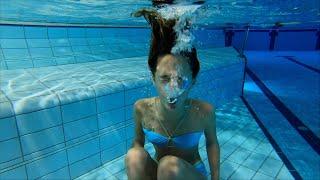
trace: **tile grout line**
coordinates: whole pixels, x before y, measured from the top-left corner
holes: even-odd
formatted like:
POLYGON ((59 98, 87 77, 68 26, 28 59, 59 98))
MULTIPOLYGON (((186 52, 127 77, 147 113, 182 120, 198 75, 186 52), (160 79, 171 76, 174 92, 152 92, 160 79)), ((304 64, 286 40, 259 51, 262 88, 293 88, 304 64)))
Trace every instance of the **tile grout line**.
MULTIPOLYGON (((61 124, 63 134, 64 142, 63 141, 64 145, 64 149, 63 147, 67 160, 67 164, 69 175, 70 180, 71 178, 70 165, 68 156, 66 141, 64 129, 65 125, 64 127, 64 120, 62 114, 62 110, 60 97, 48 87, 39 79, 32 75, 34 74, 30 73, 29 74, 38 80, 37 81, 41 82, 39 83, 41 84, 45 87, 47 87, 50 92, 56 96, 59 101, 59 105, 57 106, 59 106, 61 121, 62 121, 61 124)), ((45 156, 48 157, 50 156, 45 156)), ((62 150, 61 152, 63 152, 62 150)))
POLYGON ((26 38, 25 28, 26 27, 22 26, 24 34, 24 41, 27 47, 28 54, 30 58, 32 63, 32 67, 35 68, 33 60, 33 56, 32 58, 30 51, 26 38))
POLYGON ((262 90, 263 93, 276 108, 284 117, 287 121, 309 145, 319 156, 320 153, 320 138, 317 137, 300 119, 287 107, 285 105, 274 93, 258 78, 256 74, 255 74, 247 67, 246 71, 247 73, 261 90, 262 90), (307 130, 301 130, 300 127, 303 127, 307 130))
POLYGON ((291 169, 295 171, 291 171, 292 176, 296 178, 294 179, 303 179, 293 166, 289 160, 286 156, 282 151, 277 143, 273 138, 272 136, 267 129, 262 123, 260 119, 259 119, 257 115, 247 101, 244 96, 241 96, 241 100, 242 99, 244 103, 247 107, 252 116, 256 121, 260 128, 263 132, 265 136, 266 136, 270 143, 273 147, 275 151, 287 167, 290 167, 287 169, 291 169))
MULTIPOLYGON (((1 90, 0 90, 9 101, 11 107, 13 112, 13 116, 11 117, 14 117, 15 124, 17 133, 17 137, 16 137, 18 140, 20 146, 19 150, 20 149, 21 157, 23 164, 25 161, 25 160, 22 147, 21 138, 20 139, 21 135, 20 137, 19 127, 17 123, 16 113, 14 109, 14 104, 13 106, 12 102, 5 93, 1 90)), ((28 179, 28 175, 27 170, 25 165, 24 168, 24 169, 27 176, 27 180, 28 179)), ((18 163, 21 164, 21 163, 22 162, 18 163)), ((19 167, 21 166, 16 166, 19 167)), ((8 168, 7 166, 6 168, 8 168)))

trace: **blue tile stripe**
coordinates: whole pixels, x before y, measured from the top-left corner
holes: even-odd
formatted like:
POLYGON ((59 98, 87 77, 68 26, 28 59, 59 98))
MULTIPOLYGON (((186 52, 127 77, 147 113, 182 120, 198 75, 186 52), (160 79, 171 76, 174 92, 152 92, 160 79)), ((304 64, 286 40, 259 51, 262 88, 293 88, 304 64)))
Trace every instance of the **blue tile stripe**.
POLYGON ((279 57, 283 57, 288 60, 293 62, 306 68, 317 73, 320 73, 320 69, 318 69, 303 63, 298 61, 297 59, 296 61, 296 58, 292 56, 281 56, 279 57))
POLYGON ((247 101, 243 95, 242 94, 241 98, 244 103, 251 114, 259 126, 260 128, 271 144, 275 151, 279 156, 284 163, 286 167, 287 167, 289 171, 295 179, 302 179, 301 175, 298 172, 291 163, 287 157, 283 152, 272 136, 262 122, 258 117, 256 113, 255 113, 253 109, 247 101))
POLYGON ((308 143, 319 156, 320 154, 320 139, 302 122, 284 103, 269 89, 267 87, 258 77, 258 76, 253 73, 248 67, 246 67, 246 71, 247 73, 258 86, 262 91, 269 99, 272 103, 277 109, 288 121, 295 129, 308 143))

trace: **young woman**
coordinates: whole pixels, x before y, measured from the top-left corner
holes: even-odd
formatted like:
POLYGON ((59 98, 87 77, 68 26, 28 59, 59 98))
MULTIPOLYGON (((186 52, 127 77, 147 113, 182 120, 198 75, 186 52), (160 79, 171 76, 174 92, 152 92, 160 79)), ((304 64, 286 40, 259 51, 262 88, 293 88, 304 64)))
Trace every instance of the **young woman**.
POLYGON ((176 34, 172 27, 175 25, 176 20, 168 20, 164 19, 155 11, 142 9, 134 14, 136 17, 143 16, 150 23, 152 30, 152 38, 148 62, 154 85, 158 93, 158 97, 147 98, 139 100, 134 104, 135 134, 135 138, 131 149, 128 150, 125 161, 128 178, 137 180, 146 179, 207 179, 208 174, 202 161, 198 151, 198 145, 200 136, 204 133, 206 140, 206 147, 211 174, 211 179, 219 179, 219 168, 220 150, 216 135, 215 116, 215 110, 213 106, 205 102, 199 100, 188 98, 188 94, 195 82, 200 66, 195 47, 190 51, 184 51, 177 53, 170 53, 176 42, 176 34), (154 145, 156 152, 154 160, 144 148, 145 137, 154 145))

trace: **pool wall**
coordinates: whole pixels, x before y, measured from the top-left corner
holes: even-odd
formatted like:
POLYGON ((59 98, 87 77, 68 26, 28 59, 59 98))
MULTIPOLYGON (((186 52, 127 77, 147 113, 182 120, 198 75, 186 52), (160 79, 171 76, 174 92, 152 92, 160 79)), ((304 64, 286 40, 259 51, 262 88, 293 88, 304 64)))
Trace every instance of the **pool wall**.
MULTIPOLYGON (((0 26, 1 31, 0 36, 0 69, 10 69, 35 68, 39 67, 78 63, 116 59, 139 56, 147 56, 149 50, 150 30, 147 28, 99 28, 67 27, 54 27, 32 26, 7 26, 0 26)), ((196 45, 199 48, 224 47, 224 36, 222 30, 196 30, 195 35, 197 40, 196 45)))

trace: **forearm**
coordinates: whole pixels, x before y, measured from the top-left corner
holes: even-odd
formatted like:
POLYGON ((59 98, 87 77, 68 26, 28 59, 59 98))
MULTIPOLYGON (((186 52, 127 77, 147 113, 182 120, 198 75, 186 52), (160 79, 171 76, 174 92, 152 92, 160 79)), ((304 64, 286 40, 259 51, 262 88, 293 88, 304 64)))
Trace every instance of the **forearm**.
POLYGON ((217 180, 219 179, 220 167, 220 148, 218 143, 214 143, 216 144, 207 145, 206 149, 211 172, 211 179, 213 180, 217 180))

